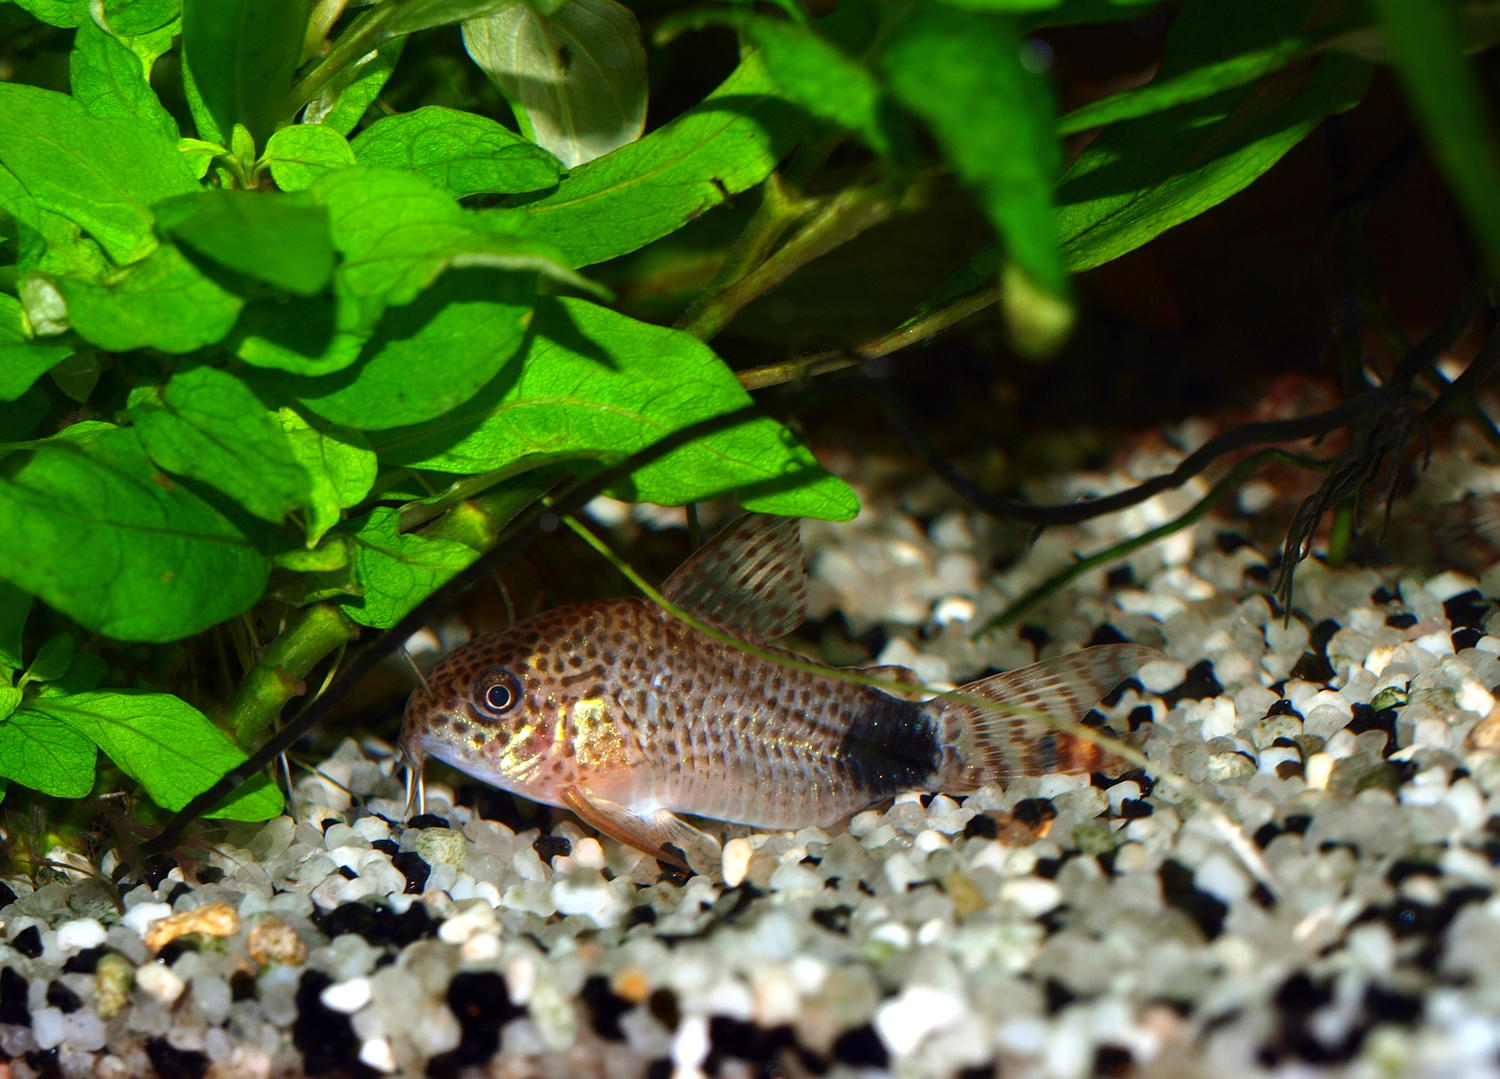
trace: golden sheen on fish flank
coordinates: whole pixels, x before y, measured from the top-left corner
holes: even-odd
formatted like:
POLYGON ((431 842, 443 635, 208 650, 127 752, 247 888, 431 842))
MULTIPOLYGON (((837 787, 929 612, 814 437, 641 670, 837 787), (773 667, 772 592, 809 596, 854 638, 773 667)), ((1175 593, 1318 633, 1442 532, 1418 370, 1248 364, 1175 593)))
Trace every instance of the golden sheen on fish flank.
MULTIPOLYGON (((415 770, 431 754, 476 778, 543 803, 569 807, 596 829, 659 857, 703 869, 717 857, 715 841, 677 816, 687 814, 769 828, 836 825, 861 809, 905 789, 968 791, 986 782, 1057 771, 1078 772, 1101 768, 1106 758, 1092 743, 1048 727, 1046 717, 1076 722, 1102 695, 1156 654, 1140 645, 1102 646, 971 683, 959 692, 996 702, 991 709, 952 696, 919 703, 875 689, 784 666, 701 632, 641 598, 566 605, 471 642, 442 661, 408 703, 401 742, 415 770)), ((806 578, 796 519, 747 515, 734 522, 674 572, 662 588, 670 600, 704 622, 761 648, 800 625, 805 605, 806 578)), ((912 679, 902 668, 871 668, 872 676, 912 679)))

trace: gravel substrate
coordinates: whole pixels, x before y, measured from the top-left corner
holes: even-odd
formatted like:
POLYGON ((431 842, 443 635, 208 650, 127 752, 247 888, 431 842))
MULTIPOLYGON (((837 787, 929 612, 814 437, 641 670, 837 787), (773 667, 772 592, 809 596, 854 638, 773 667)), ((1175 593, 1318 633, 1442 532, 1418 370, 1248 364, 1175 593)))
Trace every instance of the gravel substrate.
MULTIPOLYGON (((931 681, 957 682, 1092 643, 1129 638, 1166 652, 1100 710, 1154 762, 1152 776, 1035 778, 961 799, 913 795, 855 817, 846 831, 729 835, 721 877, 679 878, 558 813, 546 830, 481 818, 430 782, 426 817, 404 822, 400 778, 390 745, 346 741, 316 775, 298 783, 299 813, 247 831, 242 845, 187 850, 183 868, 120 894, 94 878, 0 884, 0 1076, 554 1076, 1035 1076, 1500 1075, 1500 758, 1476 745, 1500 745, 1500 577, 1304 565, 1289 625, 1269 601, 1266 557, 1225 523, 1207 523, 1087 578, 1030 615, 1024 627, 971 643, 970 630, 1078 552, 1159 523, 1193 500, 1189 490, 1083 528, 1054 530, 1005 572, 992 573, 991 525, 925 487, 896 502, 874 494, 858 523, 804 526, 815 578, 814 617, 842 611, 849 633, 931 681)), ((1497 487, 1495 472, 1454 465, 1442 479, 1454 495, 1497 487)), ((1131 482, 1126 475, 1081 477, 1048 497, 1101 493, 1131 482)), ((1171 462, 1141 453, 1129 471, 1144 476, 1171 462)))

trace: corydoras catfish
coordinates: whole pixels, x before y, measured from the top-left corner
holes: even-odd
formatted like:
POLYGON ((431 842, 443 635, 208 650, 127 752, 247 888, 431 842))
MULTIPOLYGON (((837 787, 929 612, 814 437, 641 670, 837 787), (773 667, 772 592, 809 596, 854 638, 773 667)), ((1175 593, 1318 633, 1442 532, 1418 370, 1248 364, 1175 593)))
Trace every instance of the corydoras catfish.
MULTIPOLYGON (((1097 770, 1107 758, 1095 744, 1047 725, 1047 717, 1077 723, 1104 694, 1157 654, 1130 643, 1099 646, 969 683, 957 692, 996 703, 992 709, 949 695, 922 702, 777 663, 704 633, 643 597, 564 605, 467 643, 442 660, 408 702, 400 742, 415 773, 429 754, 480 780, 541 803, 567 807, 597 830, 666 861, 702 870, 716 860, 717 844, 679 813, 777 830, 836 825, 872 804, 909 789, 959 793, 1022 776, 1097 770)), ((803 622, 807 581, 797 519, 750 514, 737 519, 675 571, 660 589, 668 600, 703 623, 762 649, 803 622)), ((915 681, 905 668, 881 667, 862 673, 915 681)))

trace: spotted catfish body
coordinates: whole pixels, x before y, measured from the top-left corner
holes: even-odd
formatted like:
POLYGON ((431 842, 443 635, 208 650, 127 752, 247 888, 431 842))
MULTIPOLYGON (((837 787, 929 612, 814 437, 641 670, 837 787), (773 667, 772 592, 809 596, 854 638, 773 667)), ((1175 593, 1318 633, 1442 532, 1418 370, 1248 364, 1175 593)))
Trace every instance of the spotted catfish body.
MULTIPOLYGON (((715 856, 713 840, 680 818, 679 813, 775 829, 836 825, 867 806, 906 789, 963 791, 1024 775, 1095 770, 1105 759, 1094 744, 1048 727, 1045 717, 1076 721, 1106 692, 1155 654, 1134 644, 1101 646, 972 683, 958 693, 997 702, 993 709, 952 696, 921 702, 774 662, 703 632, 643 598, 566 605, 476 640, 443 659, 408 704, 401 741, 414 770, 430 754, 483 781, 543 803, 568 807, 598 830, 669 861, 701 867, 715 856)), ((673 573, 661 589, 668 599, 709 626, 761 648, 802 623, 806 578, 796 519, 748 515, 733 523, 673 573)), ((913 679, 903 668, 872 668, 871 676, 913 679)))

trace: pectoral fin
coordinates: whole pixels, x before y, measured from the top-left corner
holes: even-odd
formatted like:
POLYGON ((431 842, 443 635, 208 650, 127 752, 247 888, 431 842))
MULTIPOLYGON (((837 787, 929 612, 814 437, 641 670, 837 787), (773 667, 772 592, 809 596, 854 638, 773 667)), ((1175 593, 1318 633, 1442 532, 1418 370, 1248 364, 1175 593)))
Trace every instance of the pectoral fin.
POLYGON ((669 810, 660 809, 644 814, 581 787, 568 787, 561 795, 562 803, 592 827, 608 836, 668 863, 700 873, 711 873, 720 863, 720 846, 713 838, 682 820, 669 810))

